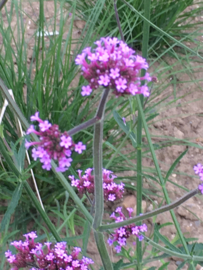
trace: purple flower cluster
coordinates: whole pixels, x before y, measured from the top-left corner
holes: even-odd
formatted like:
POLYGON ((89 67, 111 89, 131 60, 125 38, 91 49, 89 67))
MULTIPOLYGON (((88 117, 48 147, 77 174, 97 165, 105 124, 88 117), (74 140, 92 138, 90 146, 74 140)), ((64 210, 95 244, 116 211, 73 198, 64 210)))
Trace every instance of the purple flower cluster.
MULTIPOLYGON (((138 237, 139 241, 142 241, 144 237, 142 237, 144 236, 138 233, 142 232, 146 232, 147 230, 147 225, 145 224, 139 225, 141 226, 136 226, 135 224, 131 224, 119 228, 115 230, 113 234, 112 233, 112 238, 109 238, 107 242, 111 246, 115 241, 117 244, 115 247, 116 252, 119 253, 120 253, 122 246, 126 246, 127 237, 128 239, 130 236, 134 236, 138 237)), ((115 212, 112 213, 110 217, 114 219, 116 221, 114 222, 119 222, 123 221, 127 219, 123 213, 122 212, 122 207, 118 207, 115 212)), ((129 216, 130 219, 132 216, 133 209, 131 208, 127 208, 129 216)))
MULTIPOLYGON (((203 165, 199 163, 200 164, 198 164, 193 167, 195 174, 199 175, 201 181, 203 181, 203 165)), ((199 185, 198 188, 203 195, 203 183, 199 185)))
POLYGON ((30 270, 38 270, 36 269, 45 270, 89 270, 88 265, 95 263, 90 259, 83 256, 82 259, 79 259, 79 255, 82 249, 76 246, 71 253, 72 254, 68 254, 66 244, 66 242, 61 242, 57 243, 51 248, 52 242, 47 242, 43 244, 47 247, 43 249, 43 245, 38 242, 34 242, 34 239, 37 238, 37 234, 34 231, 24 235, 26 239, 25 241, 15 241, 11 243, 17 250, 19 252, 15 255, 9 250, 5 252, 5 257, 6 255, 7 260, 12 266, 11 270, 17 270, 26 267, 31 267, 30 270))
POLYGON ((58 160, 58 164, 57 171, 65 172, 70 166, 72 161, 71 155, 73 149, 80 154, 87 147, 80 142, 76 145, 66 131, 62 133, 59 129, 58 125, 54 125, 50 124, 47 120, 43 121, 43 120, 39 118, 39 112, 36 112, 35 115, 31 116, 31 121, 37 121, 39 124, 39 131, 35 131, 34 125, 31 125, 28 129, 26 134, 34 133, 40 137, 40 142, 30 142, 26 141, 24 146, 28 149, 30 146, 34 145, 38 147, 32 149, 32 156, 34 160, 40 159, 40 161, 43 165, 42 164, 42 168, 46 170, 51 170, 51 159, 58 160))
POLYGON ((89 85, 82 87, 82 96, 86 96, 91 95, 92 89, 96 89, 100 86, 107 87, 112 89, 116 96, 131 95, 142 94, 147 98, 150 94, 150 93, 147 85, 142 85, 141 81, 145 80, 150 82, 152 79, 148 73, 143 77, 139 76, 141 69, 148 70, 148 65, 145 59, 138 55, 136 55, 134 50, 127 46, 127 44, 122 41, 118 40, 116 37, 112 38, 106 37, 108 38, 102 38, 95 42, 97 48, 93 49, 90 47, 88 47, 83 50, 81 55, 76 56, 75 63, 82 66, 82 74, 87 81, 88 81, 89 85))
MULTIPOLYGON (((109 201, 114 201, 123 197, 124 189, 124 185, 123 183, 117 184, 113 180, 117 177, 112 173, 114 172, 104 169, 103 170, 103 180, 104 198, 109 201)), ((94 175, 92 175, 93 168, 88 168, 83 176, 81 170, 78 170, 78 180, 77 178, 76 180, 74 176, 68 176, 71 181, 71 185, 76 187, 78 190, 80 194, 86 193, 93 194, 94 192, 94 175)))

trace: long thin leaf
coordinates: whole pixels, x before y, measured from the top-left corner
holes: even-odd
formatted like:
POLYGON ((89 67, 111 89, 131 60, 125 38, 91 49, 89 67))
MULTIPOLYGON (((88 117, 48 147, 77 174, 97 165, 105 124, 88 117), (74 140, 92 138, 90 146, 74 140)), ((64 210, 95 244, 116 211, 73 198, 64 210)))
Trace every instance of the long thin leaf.
POLYGON ((10 220, 11 217, 15 210, 18 205, 18 203, 21 197, 23 188, 23 183, 19 183, 16 187, 13 193, 11 201, 9 204, 5 214, 2 220, 0 228, 0 232, 4 231, 7 225, 9 224, 10 220))
POLYGON ((167 173, 165 179, 165 183, 167 181, 169 177, 172 173, 179 162, 187 152, 188 151, 188 147, 184 152, 179 155, 179 156, 174 162, 171 166, 167 173))

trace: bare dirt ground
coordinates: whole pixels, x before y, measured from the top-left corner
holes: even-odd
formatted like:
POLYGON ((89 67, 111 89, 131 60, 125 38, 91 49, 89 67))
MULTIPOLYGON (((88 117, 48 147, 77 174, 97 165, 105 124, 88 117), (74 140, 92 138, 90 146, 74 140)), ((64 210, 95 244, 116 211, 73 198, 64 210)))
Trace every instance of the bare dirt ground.
MULTIPOLYGON (((159 139, 152 135, 162 135, 174 137, 182 140, 186 139, 203 146, 203 128, 201 124, 203 113, 202 105, 203 101, 203 96, 202 92, 203 86, 203 82, 199 81, 200 89, 195 83, 185 84, 178 84, 178 94, 183 95, 188 94, 176 102, 175 106, 164 108, 160 105, 159 116, 152 121, 150 128, 154 143, 159 139)), ((203 207, 203 197, 198 196, 192 198, 176 209, 175 212, 183 232, 187 237, 191 237, 198 238, 198 242, 203 242, 203 212, 201 208, 203 207)), ((183 175, 177 173, 182 172, 190 175, 194 175, 193 170, 193 166, 202 161, 203 148, 201 149, 190 147, 187 153, 179 163, 175 171, 169 179, 181 186, 185 187, 191 190, 197 187, 199 183, 198 178, 193 178, 183 175)), ((29 3, 26 1, 22 1, 22 12, 25 26, 26 26, 25 38, 28 44, 28 58, 28 64, 32 56, 32 49, 34 45, 34 37, 36 30, 39 11, 39 4, 36 2, 29 3)), ((167 171, 176 158, 185 150, 185 146, 175 145, 157 151, 158 158, 162 170, 167 171)), ((49 31, 53 31, 52 19, 54 15, 54 4, 52 0, 45 3, 45 17, 47 21, 49 31)), ((167 188, 171 201, 181 197, 185 192, 179 188, 172 184, 168 183, 167 188)), ((89 255, 99 266, 100 259, 92 239, 90 239, 88 250, 89 255)), ((173 225, 165 228, 161 229, 161 233, 166 236, 172 241, 176 235, 176 231, 173 225)), ((123 205, 126 207, 136 207, 136 193, 124 198, 123 205)), ((84 22, 77 20, 74 23, 74 29, 73 34, 74 38, 78 38, 80 34, 80 30, 84 26, 84 22)), ((157 216, 156 223, 161 224, 172 221, 169 212, 157 216)), ((177 269, 180 260, 176 258, 170 258, 170 263, 168 267, 169 270, 177 269)), ((143 199, 143 211, 147 212, 153 209, 153 204, 143 199)), ((198 69, 193 75, 196 79, 202 80, 202 69, 198 69)), ((180 74, 176 77, 181 81, 186 81, 188 74, 180 74)), ((117 261, 118 257, 115 254, 113 250, 109 249, 109 251, 113 261, 117 261)), ((148 267, 153 266, 161 266, 161 262, 155 262, 147 265, 148 267)), ((153 166, 152 161, 147 160, 143 161, 146 166, 153 166)), ((4 29, 8 26, 5 14, 3 12, 4 24, 4 29)), ((151 196, 155 203, 160 203, 161 199, 151 196)), ((172 93, 172 85, 165 90, 172 93)), ((152 218, 147 223, 151 229, 152 223, 152 218)), ((16 26, 15 17, 12 22, 12 27, 16 26)), ((196 67, 198 63, 194 62, 191 64, 196 67)), ((67 20, 66 24, 67 32, 69 24, 67 20)), ((6 6, 9 8, 11 1, 9 1, 6 6)), ((1 35, 0 37, 0 45, 3 41, 1 35)), ((59 25, 59 18, 57 22, 57 28, 59 25)), ((145 185, 150 189, 150 184, 145 185)), ((200 265, 197 269, 201 269, 200 265)))

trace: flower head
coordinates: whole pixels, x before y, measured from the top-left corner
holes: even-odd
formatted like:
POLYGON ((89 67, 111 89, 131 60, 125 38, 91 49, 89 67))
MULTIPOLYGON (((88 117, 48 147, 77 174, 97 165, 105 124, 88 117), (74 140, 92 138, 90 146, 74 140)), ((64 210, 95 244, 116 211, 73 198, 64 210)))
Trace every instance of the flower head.
MULTIPOLYGON (((115 249, 117 253, 120 253, 122 247, 126 246, 127 240, 130 236, 135 236, 140 240, 138 241, 142 241, 144 238, 142 234, 140 234, 140 232, 142 233, 147 231, 147 225, 145 224, 139 225, 141 226, 137 226, 134 224, 130 224, 116 229, 115 228, 114 232, 108 240, 107 243, 111 246, 114 242, 118 244, 118 245, 115 246, 115 249)), ((112 213, 110 217, 114 219, 116 223, 117 222, 118 222, 128 219, 123 213, 122 211, 122 207, 118 207, 114 213, 112 213)), ((133 210, 134 209, 128 208, 127 208, 129 216, 130 217, 133 210)))
POLYGON ((87 81, 88 81, 89 85, 82 87, 82 91, 81 93, 83 96, 88 95, 92 92, 92 89, 96 89, 100 86, 107 87, 112 89, 116 96, 126 95, 131 95, 142 94, 147 97, 150 95, 147 85, 143 85, 142 81, 147 81, 149 82, 153 80, 147 72, 145 76, 141 77, 139 75, 141 69, 148 70, 148 64, 144 58, 140 56, 135 54, 135 51, 130 48, 126 43, 114 37, 114 38, 106 37, 108 38, 102 38, 95 42, 96 48, 92 49, 89 47, 83 50, 82 54, 78 55, 75 60, 75 63, 82 66, 82 74, 87 81))
MULTIPOLYGON (((103 170, 103 180, 104 198, 109 201, 114 201, 123 197, 124 189, 124 183, 116 184, 114 180, 116 177, 111 171, 104 169, 103 170)), ((76 187, 78 190, 80 194, 86 193, 93 194, 94 192, 94 176, 92 173, 93 169, 92 168, 88 168, 82 176, 82 170, 78 170, 78 179, 76 179, 73 175, 68 177, 71 181, 71 185, 76 187)))
MULTIPOLYGON (((200 178, 201 181, 203 181, 203 165, 199 163, 193 167, 195 174, 198 174, 200 178)), ((200 189, 201 194, 203 194, 203 183, 201 183, 198 187, 199 191, 200 189)))
POLYGON ((54 125, 50 124, 47 120, 43 121, 43 120, 39 118, 39 112, 36 112, 35 115, 31 116, 31 121, 37 121, 39 124, 39 131, 36 131, 33 124, 27 129, 27 134, 34 133, 39 136, 40 140, 39 142, 29 142, 25 139, 25 146, 27 149, 32 146, 38 146, 32 149, 32 156, 34 160, 39 159, 42 164, 42 168, 49 171, 52 167, 51 163, 51 159, 58 160, 58 167, 55 169, 58 171, 64 172, 71 166, 72 158, 71 160, 72 151, 74 150, 80 154, 86 149, 86 146, 81 143, 75 144, 72 139, 66 131, 62 133, 59 129, 58 125, 54 125))
POLYGON ((5 254, 8 262, 12 265, 11 269, 16 270, 29 267, 31 265, 36 266, 30 269, 32 270, 39 269, 48 269, 53 270, 58 269, 62 270, 66 269, 71 270, 77 269, 78 270, 89 270, 88 265, 95 263, 90 259, 80 255, 82 249, 78 247, 74 247, 71 253, 68 252, 66 242, 61 242, 54 245, 50 242, 46 242, 44 249, 42 244, 38 242, 34 242, 34 240, 37 236, 36 232, 31 232, 24 235, 26 239, 25 241, 15 241, 12 243, 17 249, 17 254, 13 255, 10 250, 6 251, 5 254))

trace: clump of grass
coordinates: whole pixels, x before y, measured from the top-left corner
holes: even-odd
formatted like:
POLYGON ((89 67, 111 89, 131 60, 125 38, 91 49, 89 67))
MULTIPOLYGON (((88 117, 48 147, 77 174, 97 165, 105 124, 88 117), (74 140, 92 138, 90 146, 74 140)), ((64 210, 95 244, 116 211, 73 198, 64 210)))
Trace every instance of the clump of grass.
MULTIPOLYGON (((155 1, 151 1, 150 10, 150 22, 152 23, 169 35, 179 40, 189 41, 194 42, 194 40, 198 35, 197 31, 192 35, 190 33, 202 25, 201 21, 195 20, 203 13, 203 7, 202 3, 196 3, 192 0, 180 1, 171 0, 167 1, 163 0, 157 0, 155 1)), ((117 25, 114 9, 114 3, 116 3, 121 26, 125 40, 134 48, 141 51, 142 46, 143 26, 143 20, 138 14, 144 15, 144 1, 138 1, 130 0, 126 2, 122 0, 116 1, 107 1, 104 6, 101 14, 98 19, 96 26, 100 25, 106 22, 103 30, 105 35, 114 36, 119 36, 119 31, 117 25), (136 13, 128 7, 130 5, 137 11, 136 13)), ((148 52, 152 55, 156 52, 162 52, 173 44, 172 43, 171 39, 162 34, 156 29, 154 27, 150 27, 149 42, 148 52)), ((81 19, 88 20, 90 13, 94 7, 94 2, 80 0, 77 6, 77 12, 81 19)), ((72 3, 68 0, 65 0, 70 4, 72 3)), ((199 43, 196 41, 196 47, 199 43)))

